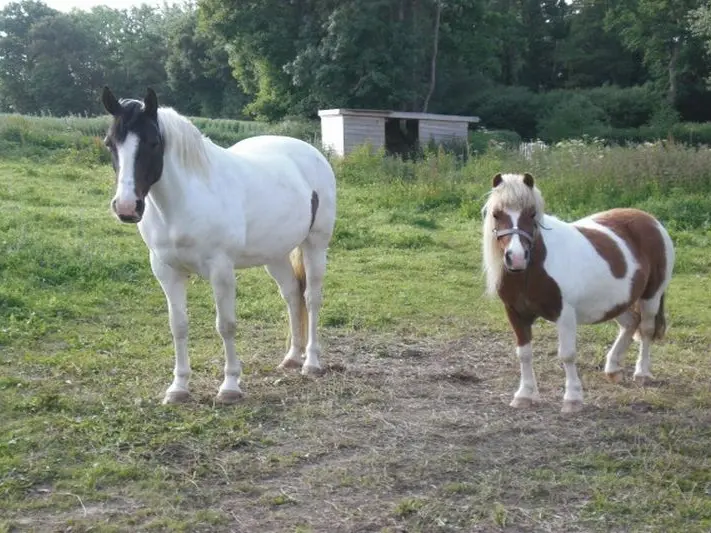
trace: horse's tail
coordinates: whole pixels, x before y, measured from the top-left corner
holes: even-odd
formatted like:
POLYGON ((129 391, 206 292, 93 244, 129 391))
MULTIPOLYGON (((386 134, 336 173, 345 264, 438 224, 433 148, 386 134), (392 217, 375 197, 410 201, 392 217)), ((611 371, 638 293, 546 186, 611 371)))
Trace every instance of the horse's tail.
POLYGON ((300 298, 299 302, 300 310, 300 319, 301 337, 305 344, 307 343, 308 337, 308 314, 305 300, 306 280, 306 274, 303 259, 303 253, 300 247, 298 247, 291 251, 290 258, 291 264, 299 285, 299 294, 300 298))
POLYGON ((662 293, 660 300, 659 308, 655 317, 654 328, 654 332, 652 338, 654 340, 661 340, 664 338, 666 331, 666 324, 664 304, 665 295, 666 294, 662 293))

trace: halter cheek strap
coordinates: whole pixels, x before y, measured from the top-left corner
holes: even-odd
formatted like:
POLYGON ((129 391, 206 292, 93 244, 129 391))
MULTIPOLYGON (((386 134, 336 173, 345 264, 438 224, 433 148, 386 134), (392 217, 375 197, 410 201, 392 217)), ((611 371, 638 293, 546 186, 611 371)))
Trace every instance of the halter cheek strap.
POLYGON ((525 238, 530 244, 534 244, 534 239, 532 235, 525 231, 517 227, 513 227, 509 229, 499 230, 494 229, 494 234, 497 239, 499 239, 502 237, 515 234, 525 238))

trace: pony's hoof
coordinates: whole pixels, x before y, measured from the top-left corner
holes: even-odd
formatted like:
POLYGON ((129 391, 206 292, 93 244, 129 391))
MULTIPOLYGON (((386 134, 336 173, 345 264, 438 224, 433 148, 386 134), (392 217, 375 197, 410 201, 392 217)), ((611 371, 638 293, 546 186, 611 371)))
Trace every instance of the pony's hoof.
POLYGON ((577 413, 583 410, 583 404, 582 400, 564 400, 563 405, 561 411, 563 413, 577 413))
POLYGON ((231 405, 239 402, 244 396, 243 392, 239 390, 230 390, 227 389, 219 391, 216 397, 216 402, 222 405, 231 405))
POLYGON ((316 377, 324 375, 324 370, 320 367, 308 365, 303 365, 301 373, 305 376, 312 376, 316 377))
POLYGON ((190 395, 189 391, 183 390, 176 390, 174 391, 167 392, 162 402, 164 405, 173 404, 178 404, 185 403, 190 400, 190 395))
POLYGON ((649 375, 635 375, 634 377, 634 381, 637 385, 642 387, 651 383, 653 379, 653 377, 649 375))
POLYGON ((297 360, 289 358, 286 358, 279 364, 277 368, 285 370, 288 369, 297 369, 301 368, 301 362, 297 360))
POLYGON ((523 397, 515 398, 510 402, 509 406, 518 409, 528 409, 532 408, 534 404, 534 400, 531 398, 523 397))
POLYGON ((622 382, 623 378, 623 371, 621 370, 617 370, 619 371, 605 373, 605 374, 607 378, 611 383, 618 384, 622 382))

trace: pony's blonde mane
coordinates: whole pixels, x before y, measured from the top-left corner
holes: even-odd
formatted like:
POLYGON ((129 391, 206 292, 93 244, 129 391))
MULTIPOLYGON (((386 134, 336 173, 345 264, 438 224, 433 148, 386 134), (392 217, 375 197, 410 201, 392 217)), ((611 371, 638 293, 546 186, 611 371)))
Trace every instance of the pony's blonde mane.
POLYGON ((482 210, 484 216, 482 241, 483 251, 483 269, 486 275, 487 287, 486 293, 491 296, 496 295, 503 273, 503 257, 498 247, 496 238, 493 233, 495 226, 493 215, 495 211, 505 209, 515 211, 522 211, 529 208, 535 208, 536 220, 539 224, 544 214, 545 205, 540 190, 534 185, 532 189, 524 183, 524 176, 520 174, 501 174, 502 180, 500 184, 489 192, 487 201, 482 210))
POLYGON ((208 147, 212 145, 211 141, 203 135, 197 127, 185 117, 170 107, 161 107, 157 110, 159 127, 165 143, 165 157, 175 157, 182 166, 202 177, 206 178, 209 174, 209 168, 208 147))

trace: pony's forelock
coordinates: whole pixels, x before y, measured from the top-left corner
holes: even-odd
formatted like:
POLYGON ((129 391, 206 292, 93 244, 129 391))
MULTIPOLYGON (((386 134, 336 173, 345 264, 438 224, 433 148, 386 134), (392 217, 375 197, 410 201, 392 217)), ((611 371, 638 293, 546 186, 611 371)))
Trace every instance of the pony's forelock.
POLYGON ((487 192, 487 200, 482 209, 483 225, 482 245, 483 249, 483 268, 487 281, 486 293, 491 296, 495 296, 500 283, 503 271, 503 257, 498 247, 496 238, 494 234, 495 224, 493 215, 495 211, 504 209, 518 212, 531 208, 535 210, 536 221, 540 223, 544 214, 545 204, 539 189, 535 185, 530 187, 524 183, 524 176, 520 174, 501 174, 501 184, 487 192))

